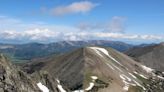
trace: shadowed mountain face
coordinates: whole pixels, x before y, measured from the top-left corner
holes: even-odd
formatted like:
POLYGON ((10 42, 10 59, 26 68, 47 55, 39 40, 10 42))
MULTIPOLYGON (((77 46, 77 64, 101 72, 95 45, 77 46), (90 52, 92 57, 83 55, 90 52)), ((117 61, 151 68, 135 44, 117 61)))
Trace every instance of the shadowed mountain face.
POLYGON ((163 57, 164 53, 164 43, 160 43, 162 44, 158 44, 149 46, 139 47, 135 47, 127 51, 126 54, 132 57, 137 61, 145 65, 157 70, 164 72, 164 55, 163 57))
POLYGON ((14 65, 10 62, 8 60, 4 55, 0 54, 0 92, 59 92, 55 89, 57 89, 57 83, 54 82, 52 78, 53 77, 51 77, 45 72, 38 72, 34 73, 31 75, 28 74, 19 69, 20 68, 14 65))
POLYGON ((35 83, 35 81, 34 81, 28 77, 25 73, 20 70, 15 66, 13 65, 9 62, 8 61, 1 53, 0 58, 0 92, 40 92, 39 89, 35 83))
POLYGON ((116 49, 120 51, 125 51, 130 48, 132 47, 132 45, 121 42, 115 41, 111 41, 97 40, 94 40, 90 41, 65 41, 53 43, 47 44, 34 43, 24 44, 0 44, 0 51, 8 55, 14 59, 15 61, 24 60, 28 60, 34 58, 42 57, 44 56, 48 56, 54 54, 60 54, 71 51, 75 49, 87 46, 98 46, 111 47, 116 49))
POLYGON ((163 72, 158 72, 158 73, 154 70, 139 63, 133 60, 127 56, 115 50, 110 48, 91 47, 87 47, 85 48, 81 48, 69 53, 54 57, 44 58, 46 59, 41 59, 31 62, 24 66, 25 71, 29 73, 34 74, 38 71, 45 72, 51 76, 52 76, 53 82, 57 83, 57 89, 61 92, 144 92, 163 92, 164 90, 163 86, 164 86, 163 76, 163 72), (41 66, 37 66, 37 68, 35 68, 37 64, 41 64, 41 66))

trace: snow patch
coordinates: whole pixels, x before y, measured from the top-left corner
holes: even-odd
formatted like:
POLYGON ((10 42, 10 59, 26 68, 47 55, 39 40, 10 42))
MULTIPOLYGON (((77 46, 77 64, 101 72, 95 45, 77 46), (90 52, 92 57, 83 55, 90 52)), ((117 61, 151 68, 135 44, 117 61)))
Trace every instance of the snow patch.
POLYGON ((135 71, 133 72, 143 78, 148 79, 147 77, 143 75, 138 73, 135 71))
POLYGON ((121 63, 117 61, 115 58, 113 58, 111 55, 109 55, 108 51, 105 49, 104 48, 100 48, 100 47, 88 47, 96 51, 97 54, 99 54, 100 56, 104 56, 100 53, 101 52, 104 53, 107 56, 120 65, 123 66, 121 63), (100 51, 100 52, 99 52, 100 51))
POLYGON ((146 90, 146 88, 139 83, 137 81, 133 80, 137 85, 143 88, 143 90, 146 90))
POLYGON ((121 72, 123 72, 121 69, 114 65, 113 65, 115 68, 121 72))
POLYGON ((164 77, 158 75, 157 77, 164 80, 164 77))
POLYGON ((90 77, 94 80, 98 79, 98 77, 96 76, 92 76, 90 77))
POLYGON ((147 77, 141 74, 138 75, 143 78, 148 79, 147 77))
POLYGON ((128 91, 129 87, 129 85, 134 85, 136 84, 128 83, 132 80, 130 78, 123 74, 121 74, 120 77, 123 81, 123 82, 125 85, 123 88, 123 90, 128 91), (128 81, 128 82, 127 83, 127 81, 128 81))
POLYGON ((113 70, 115 70, 111 65, 107 63, 107 67, 108 66, 113 70))
POLYGON ((94 83, 92 81, 89 85, 89 87, 84 90, 88 91, 90 90, 94 87, 94 83))
POLYGON ((60 82, 57 78, 56 80, 58 84, 59 83, 60 85, 60 82))
POLYGON ((135 71, 134 72, 135 74, 139 74, 135 71))
POLYGON ((140 66, 148 73, 153 73, 151 72, 155 69, 152 69, 143 65, 140 66))
POLYGON ((130 83, 131 80, 132 79, 123 74, 121 74, 120 77, 121 78, 124 80, 128 80, 130 83))
MULTIPOLYGON (((143 90, 146 90, 146 88, 139 83, 137 81, 133 80, 137 85, 143 88, 143 90)), ((134 72, 135 74, 140 75, 140 74, 135 71, 134 72)))
POLYGON ((89 87, 84 90, 87 91, 91 90, 94 86, 95 79, 96 80, 99 78, 96 76, 91 76, 92 80, 93 81, 89 83, 89 87))
POLYGON ((71 92, 83 92, 91 90, 94 86, 95 84, 94 83, 96 79, 97 81, 98 77, 96 76, 91 76, 92 80, 92 82, 90 82, 88 87, 86 88, 84 89, 86 90, 76 90, 71 92))
POLYGON ((128 74, 130 75, 134 78, 137 79, 137 77, 131 73, 128 74))
POLYGON ((42 92, 49 92, 49 89, 45 86, 41 84, 43 83, 40 82, 38 83, 37 84, 37 85, 40 89, 42 92))
POLYGON ((105 55, 109 56, 109 54, 107 50, 103 48, 97 47, 89 47, 92 49, 103 52, 105 55))
POLYGON ((61 85, 57 85, 57 86, 60 91, 61 92, 66 92, 61 85))
POLYGON ((58 83, 57 88, 58 88, 60 92, 65 92, 67 91, 63 89, 62 85, 60 85, 60 82, 57 78, 56 80, 58 83))
POLYGON ((74 92, 84 92, 84 90, 74 90, 76 91, 71 91, 74 92))
POLYGON ((91 49, 95 50, 96 53, 102 57, 104 56, 96 49, 92 48, 91 49))

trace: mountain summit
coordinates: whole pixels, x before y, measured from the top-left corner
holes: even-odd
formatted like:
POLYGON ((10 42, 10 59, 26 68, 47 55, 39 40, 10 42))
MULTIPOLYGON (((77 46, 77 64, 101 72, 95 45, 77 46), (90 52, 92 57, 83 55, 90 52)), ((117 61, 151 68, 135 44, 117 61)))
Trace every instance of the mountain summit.
POLYGON ((34 61, 25 66, 27 72, 33 73, 37 72, 34 70, 41 71, 45 71, 50 75, 54 77, 52 77, 54 81, 58 83, 57 88, 60 92, 140 92, 144 91, 146 92, 151 91, 149 92, 154 92, 157 90, 161 90, 162 88, 162 91, 158 91, 158 92, 162 92, 163 91, 162 86, 158 86, 158 88, 154 89, 156 85, 152 86, 149 86, 157 82, 157 85, 160 83, 163 85, 163 81, 159 81, 159 80, 163 80, 162 74, 161 72, 159 76, 155 74, 156 71, 137 62, 125 55, 111 48, 93 47, 88 47, 84 48, 78 49, 72 52, 55 57, 51 57, 34 61), (35 68, 36 65, 40 65, 40 67, 35 68))

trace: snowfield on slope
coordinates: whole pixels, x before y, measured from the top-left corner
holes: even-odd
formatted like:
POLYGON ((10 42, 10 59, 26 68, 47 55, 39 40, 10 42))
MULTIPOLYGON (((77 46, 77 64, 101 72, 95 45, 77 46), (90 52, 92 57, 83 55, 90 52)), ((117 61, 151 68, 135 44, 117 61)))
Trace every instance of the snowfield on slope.
POLYGON ((123 90, 128 91, 130 85, 136 86, 136 84, 130 83, 132 80, 132 79, 123 74, 121 74, 120 77, 123 81, 124 85, 125 84, 123 88, 123 90))
MULTIPOLYGON (((118 61, 110 55, 109 55, 108 51, 105 49, 104 48, 100 48, 100 47, 89 47, 90 49, 94 50, 97 54, 100 55, 101 57, 103 57, 103 54, 105 54, 108 57, 117 63, 116 63, 119 64, 120 66, 124 66, 118 61), (102 54, 102 53, 104 53, 102 54)), ((108 67, 109 66, 112 70, 116 70, 114 68, 116 68, 117 70, 121 72, 124 72, 119 68, 112 63, 110 65, 109 63, 106 63, 108 67)))
MULTIPOLYGON (((127 75, 123 74, 120 75, 120 77, 125 85, 124 84, 123 90, 128 91, 130 85, 137 86, 137 85, 143 88, 143 90, 146 90, 146 88, 140 84, 140 83, 136 81, 137 77, 131 73, 128 72, 128 73, 130 77, 127 77, 127 75), (131 79, 132 78, 134 79, 131 79)), ((118 64, 118 65, 123 66, 121 63, 111 56, 107 50, 103 48, 97 47, 88 47, 91 49, 95 51, 96 53, 102 57, 105 55, 107 56, 118 64)), ((113 70, 114 70, 114 68, 118 70, 122 73, 125 73, 122 71, 123 70, 119 68, 112 63, 110 65, 107 63, 108 66, 113 70)), ((152 73, 153 69, 150 68, 143 65, 141 65, 141 68, 148 73, 152 73)), ((146 78, 148 78, 144 76, 140 74, 141 77, 146 78)), ((126 70, 128 70, 127 68, 126 70)))
POLYGON ((57 78, 56 80, 58 83, 57 87, 60 91, 61 92, 67 92, 65 89, 64 90, 61 84, 60 86, 60 82, 57 78))
POLYGON ((91 76, 92 80, 93 81, 89 83, 89 87, 86 88, 85 91, 83 90, 76 90, 72 92, 83 92, 87 91, 91 90, 94 86, 95 84, 94 83, 96 79, 97 81, 98 77, 96 76, 91 76))
POLYGON ((118 64, 122 66, 123 66, 123 65, 110 55, 109 54, 107 50, 103 48, 97 47, 88 47, 90 48, 94 50, 95 50, 96 53, 103 57, 103 54, 102 56, 101 52, 107 56, 118 64))
POLYGON ((130 75, 135 79, 137 79, 137 77, 131 73, 128 74, 130 75))
POLYGON ((37 84, 37 85, 40 89, 42 92, 49 92, 49 89, 40 82, 38 83, 37 84))
POLYGON ((89 83, 89 87, 84 90, 88 91, 91 90, 94 86, 95 79, 96 80, 99 78, 96 76, 91 76, 92 80, 93 81, 89 83))
POLYGON ((143 65, 140 66, 148 73, 153 73, 151 72, 155 69, 152 69, 143 65))

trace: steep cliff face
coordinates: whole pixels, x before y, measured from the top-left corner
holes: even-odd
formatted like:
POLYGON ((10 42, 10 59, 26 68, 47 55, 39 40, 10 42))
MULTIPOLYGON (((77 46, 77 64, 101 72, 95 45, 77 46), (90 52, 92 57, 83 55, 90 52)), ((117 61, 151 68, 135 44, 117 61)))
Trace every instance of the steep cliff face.
POLYGON ((54 79, 56 78, 54 78, 49 74, 47 73, 49 72, 43 71, 40 71, 36 72, 32 74, 31 75, 31 79, 32 77, 33 81, 34 79, 38 86, 39 82, 40 83, 46 87, 47 89, 47 91, 41 91, 44 92, 60 92, 57 87, 57 81, 54 79))
POLYGON ((4 57, 1 53, 0 55, 0 92, 40 92, 40 91, 35 82, 23 72, 17 68, 17 67, 13 65, 9 62, 8 61, 5 56, 4 57))

